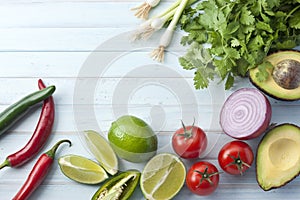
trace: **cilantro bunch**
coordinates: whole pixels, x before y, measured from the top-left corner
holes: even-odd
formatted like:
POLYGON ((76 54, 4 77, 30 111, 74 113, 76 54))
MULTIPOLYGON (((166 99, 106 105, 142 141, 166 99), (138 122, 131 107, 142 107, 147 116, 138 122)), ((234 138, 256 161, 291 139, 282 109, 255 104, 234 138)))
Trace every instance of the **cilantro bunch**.
POLYGON ((268 75, 265 70, 270 66, 263 62, 268 53, 273 51, 293 48, 300 44, 300 0, 207 0, 199 2, 196 6, 186 9, 181 18, 181 28, 188 34, 182 38, 181 43, 184 45, 190 45, 185 55, 179 58, 180 63, 184 69, 191 70, 195 70, 194 84, 196 89, 208 87, 210 81, 219 76, 225 83, 225 89, 229 89, 233 86, 235 77, 240 76, 246 76, 249 69, 253 68, 259 65, 259 73, 256 75, 262 80, 266 79, 268 75))

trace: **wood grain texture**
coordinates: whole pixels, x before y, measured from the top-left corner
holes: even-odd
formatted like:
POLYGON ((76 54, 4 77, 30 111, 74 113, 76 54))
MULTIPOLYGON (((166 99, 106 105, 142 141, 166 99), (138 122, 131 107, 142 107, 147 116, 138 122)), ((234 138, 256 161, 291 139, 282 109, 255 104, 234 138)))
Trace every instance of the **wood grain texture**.
MULTIPOLYGON (((25 95, 36 90, 38 78, 42 78, 47 85, 54 84, 57 88, 54 96, 56 107, 56 119, 52 135, 42 151, 47 151, 58 139, 69 138, 73 143, 73 147, 61 146, 56 157, 68 154, 82 155, 94 160, 81 139, 80 129, 95 129, 105 136, 112 122, 120 115, 131 114, 138 116, 150 124, 159 137, 159 152, 173 152, 170 141, 173 132, 180 127, 180 119, 190 124, 196 117, 196 123, 206 131, 209 139, 209 146, 203 159, 215 163, 218 167, 217 158, 218 151, 224 144, 233 139, 223 134, 218 122, 218 115, 223 102, 233 91, 241 87, 253 87, 247 79, 240 79, 231 91, 224 91, 224 86, 216 81, 209 89, 195 90, 193 84, 193 72, 184 70, 178 63, 178 55, 184 54, 184 48, 179 45, 180 37, 183 33, 179 32, 166 55, 166 61, 161 65, 149 59, 149 52, 159 44, 155 39, 139 44, 132 44, 126 40, 126 35, 140 24, 141 20, 135 18, 129 8, 139 4, 140 0, 8 0, 0 2, 0 111, 25 95), (90 58, 96 58, 92 63, 90 58)), ((298 178, 283 188, 264 193, 258 186, 255 177, 255 165, 243 177, 222 174, 219 187, 213 195, 206 197, 199 197, 190 193, 186 187, 173 199, 231 199, 299 199, 300 178, 298 178)), ((90 198, 100 185, 83 185, 66 178, 55 163, 47 178, 38 190, 33 194, 32 199, 41 200, 64 199, 81 200, 90 198)), ((31 136, 39 117, 41 105, 38 105, 4 135, 0 136, 0 163, 9 154, 21 148, 31 136)), ((10 200, 21 186, 37 158, 17 169, 5 168, 0 171, 0 200, 10 200)), ((299 125, 300 102, 283 102, 269 98, 273 109, 272 122, 276 123, 291 122, 299 125)), ((120 160, 120 169, 124 170, 132 168, 143 169, 144 164, 135 164, 120 160)), ((132 199, 137 200, 144 199, 140 190, 137 189, 132 199)), ((248 142, 255 151, 260 138, 257 138, 248 142)), ((161 9, 174 2, 172 0, 162 0, 161 9)), ((187 168, 195 161, 184 161, 187 168)))

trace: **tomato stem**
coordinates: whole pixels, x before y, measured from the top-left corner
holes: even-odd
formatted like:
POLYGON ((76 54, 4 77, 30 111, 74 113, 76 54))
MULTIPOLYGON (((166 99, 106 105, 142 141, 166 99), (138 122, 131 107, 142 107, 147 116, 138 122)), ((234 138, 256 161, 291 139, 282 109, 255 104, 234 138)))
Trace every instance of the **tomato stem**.
POLYGON ((183 134, 177 134, 186 138, 185 139, 185 140, 191 138, 193 136, 193 132, 195 121, 195 117, 192 125, 190 129, 188 131, 183 121, 181 120, 182 125, 184 132, 183 134))
POLYGON ((210 177, 220 174, 220 172, 208 173, 208 167, 206 167, 204 171, 205 172, 197 171, 199 170, 195 170, 193 171, 201 175, 202 176, 200 181, 198 185, 197 184, 197 188, 200 187, 200 186, 203 182, 204 181, 206 180, 207 181, 211 184, 209 185, 213 185, 213 183, 210 178, 210 177))
POLYGON ((240 173, 240 175, 243 175, 243 167, 245 166, 249 168, 251 167, 248 163, 244 162, 240 157, 240 152, 238 152, 238 156, 237 157, 231 156, 233 155, 228 154, 229 157, 233 159, 233 161, 227 165, 226 164, 225 168, 233 165, 237 165, 236 166, 238 169, 240 173))

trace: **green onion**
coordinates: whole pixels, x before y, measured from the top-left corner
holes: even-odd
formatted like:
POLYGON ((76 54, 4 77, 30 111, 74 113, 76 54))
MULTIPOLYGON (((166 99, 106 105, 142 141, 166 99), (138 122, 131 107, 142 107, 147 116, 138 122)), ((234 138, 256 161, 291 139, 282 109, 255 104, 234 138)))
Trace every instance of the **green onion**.
POLYGON ((150 38, 154 32, 160 30, 164 25, 164 24, 172 18, 176 10, 175 8, 164 15, 160 15, 156 17, 149 19, 140 25, 138 29, 134 32, 133 39, 133 40, 137 40, 141 39, 146 40, 150 38))
POLYGON ((157 62, 162 62, 164 59, 164 52, 166 48, 167 47, 168 47, 171 41, 177 24, 184 10, 188 4, 189 2, 189 0, 181 0, 180 4, 179 5, 176 9, 176 11, 173 17, 171 22, 168 26, 161 38, 160 41, 159 46, 157 49, 153 50, 151 54, 150 55, 153 59, 159 61, 157 62))
MULTIPOLYGON (((181 1, 182 0, 176 0, 175 2, 162 12, 160 14, 156 15, 142 23, 134 32, 132 39, 132 41, 139 40, 141 39, 146 40, 150 38, 153 34, 155 32, 159 30, 168 22, 172 19, 181 1)), ((189 0, 187 5, 189 6, 198 1, 199 0, 189 0)))

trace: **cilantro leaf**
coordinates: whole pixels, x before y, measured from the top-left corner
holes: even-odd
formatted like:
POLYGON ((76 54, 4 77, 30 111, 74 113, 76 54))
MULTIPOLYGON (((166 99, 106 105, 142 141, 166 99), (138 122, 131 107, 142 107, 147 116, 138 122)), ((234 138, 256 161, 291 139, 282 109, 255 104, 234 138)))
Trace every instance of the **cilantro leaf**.
POLYGON ((266 31, 270 33, 273 33, 273 31, 269 24, 266 23, 261 21, 257 21, 256 26, 256 28, 262 30, 266 31))
POLYGON ((227 36, 227 35, 230 36, 230 35, 235 33, 235 32, 239 30, 240 26, 240 23, 236 21, 229 23, 225 30, 224 31, 224 35, 227 36))
POLYGON ((230 74, 229 73, 225 84, 225 89, 227 90, 231 88, 233 86, 234 82, 234 77, 230 74))
POLYGON ((270 62, 266 61, 258 65, 258 70, 259 70, 257 74, 256 72, 256 77, 259 82, 261 82, 266 81, 269 75, 269 70, 270 72, 273 68, 273 66, 270 62))
POLYGON ((198 68, 196 72, 195 73, 194 81, 194 85, 196 89, 203 89, 208 87, 209 81, 214 79, 214 72, 210 69, 198 68))
POLYGON ((247 8, 248 7, 243 7, 241 11, 241 13, 240 22, 245 25, 250 25, 254 24, 255 20, 254 16, 251 13, 247 8))
POLYGON ((261 35, 256 35, 255 37, 250 40, 252 41, 250 41, 248 46, 249 50, 254 51, 263 46, 264 45, 264 41, 261 35))
POLYGON ((289 21, 289 25, 293 28, 298 29, 300 29, 300 19, 299 21, 300 17, 300 11, 297 12, 291 17, 289 21))
POLYGON ((237 38, 233 38, 231 41, 231 47, 236 47, 240 46, 240 42, 237 38))
POLYGON ((228 48, 224 48, 226 53, 228 57, 236 59, 239 59, 240 58, 240 54, 239 51, 233 48, 227 47, 228 48))
POLYGON ((286 40, 282 41, 284 42, 278 42, 274 45, 276 45, 275 48, 278 49, 291 49, 295 47, 296 45, 296 41, 295 43, 294 39, 288 39, 286 40))
POLYGON ((275 7, 279 7, 280 5, 280 0, 266 0, 266 1, 270 8, 271 9, 275 7))

